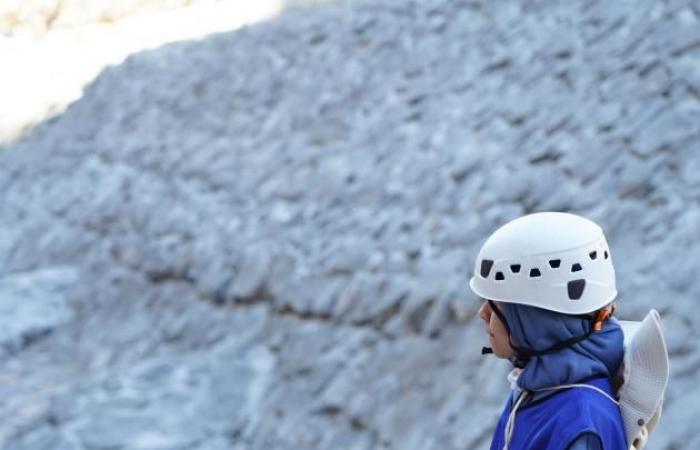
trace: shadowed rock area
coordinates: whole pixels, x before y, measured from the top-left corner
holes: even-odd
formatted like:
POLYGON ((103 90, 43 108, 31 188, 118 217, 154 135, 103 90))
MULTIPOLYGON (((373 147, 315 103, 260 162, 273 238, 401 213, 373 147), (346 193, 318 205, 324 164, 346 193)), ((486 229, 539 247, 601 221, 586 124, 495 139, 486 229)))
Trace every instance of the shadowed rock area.
POLYGON ((43 124, 18 143, 0 152, 0 321, 0 448, 16 450, 203 449, 486 449, 508 390, 508 363, 478 354, 486 340, 467 281, 478 248, 489 233, 506 221, 531 211, 562 210, 585 215, 604 226, 617 272, 619 318, 640 320, 652 306, 662 313, 671 357, 671 379, 663 417, 647 448, 669 449, 700 447, 693 414, 700 399, 697 301, 700 296, 697 248, 700 217, 700 7, 689 1, 619 3, 360 0, 310 11, 292 11, 271 22, 194 42, 174 44, 130 57, 123 65, 108 68, 65 113, 43 124))

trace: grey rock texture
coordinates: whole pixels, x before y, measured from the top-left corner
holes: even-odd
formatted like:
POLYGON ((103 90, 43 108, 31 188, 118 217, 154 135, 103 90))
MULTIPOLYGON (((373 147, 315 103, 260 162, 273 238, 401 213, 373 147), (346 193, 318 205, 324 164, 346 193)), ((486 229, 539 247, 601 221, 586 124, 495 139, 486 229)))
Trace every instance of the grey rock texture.
MULTIPOLYGON (((41 284, 26 295, 32 301, 64 305, 66 315, 44 317, 38 326, 51 330, 0 360, 0 447, 14 450, 35 449, 486 449, 507 391, 508 363, 478 355, 485 338, 466 280, 481 242, 497 226, 524 213, 545 210, 575 211, 598 222, 605 228, 618 276, 620 318, 639 320, 652 306, 662 312, 672 358, 672 379, 662 420, 648 447, 654 449, 697 448, 695 416, 700 399, 697 300, 700 296, 697 248, 700 225, 700 7, 689 1, 619 3, 361 0, 308 12, 289 12, 274 22, 139 54, 104 72, 64 114, 41 125, 22 141, 0 152, 0 275, 11 283, 63 267, 69 282, 41 284)), ((19 318, 26 305, 3 297, 1 305, 16 303, 19 318)))
POLYGON ((69 268, 56 268, 33 271, 29 273, 19 273, 0 279, 0 355, 6 358, 11 354, 22 350, 38 339, 42 339, 56 328, 69 323, 72 318, 71 311, 67 306, 65 300, 65 293, 71 288, 77 277, 76 271, 69 268))

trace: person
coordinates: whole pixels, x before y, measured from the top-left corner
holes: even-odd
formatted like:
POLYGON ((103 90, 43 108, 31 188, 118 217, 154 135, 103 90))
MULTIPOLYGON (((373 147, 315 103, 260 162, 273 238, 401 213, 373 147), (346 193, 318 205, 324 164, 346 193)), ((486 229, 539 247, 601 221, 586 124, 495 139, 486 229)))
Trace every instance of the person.
POLYGON ((474 293, 484 302, 479 311, 489 336, 490 346, 481 351, 509 360, 513 367, 508 377, 511 390, 491 441, 491 450, 622 450, 628 448, 624 425, 612 382, 624 357, 623 332, 614 314, 617 294, 614 269, 609 248, 601 227, 589 219, 574 214, 558 212, 540 212, 522 216, 503 225, 488 238, 480 250, 469 285, 474 293))

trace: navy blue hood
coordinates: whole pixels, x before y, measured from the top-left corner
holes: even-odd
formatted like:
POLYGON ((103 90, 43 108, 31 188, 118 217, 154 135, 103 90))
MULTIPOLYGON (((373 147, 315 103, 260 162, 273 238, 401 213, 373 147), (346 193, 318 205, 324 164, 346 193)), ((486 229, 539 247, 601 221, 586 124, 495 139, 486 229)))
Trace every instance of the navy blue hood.
MULTIPOLYGON (((580 382, 586 379, 604 376, 610 378, 617 372, 623 357, 623 332, 615 317, 605 321, 601 330, 593 333, 589 337, 561 350, 540 356, 533 356, 524 367, 517 383, 520 388, 530 390, 580 382)), ((550 311, 530 306, 507 303, 501 303, 511 335, 511 342, 518 347, 534 352, 540 352, 550 348, 559 343, 586 334, 591 326, 591 321, 583 318, 550 311)))

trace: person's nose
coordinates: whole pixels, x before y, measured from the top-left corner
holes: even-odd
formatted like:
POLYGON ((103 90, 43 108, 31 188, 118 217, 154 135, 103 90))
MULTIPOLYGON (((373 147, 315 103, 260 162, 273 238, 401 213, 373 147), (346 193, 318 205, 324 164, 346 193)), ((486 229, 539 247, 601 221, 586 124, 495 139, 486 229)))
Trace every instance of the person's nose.
POLYGON ((486 302, 480 307, 479 312, 479 316, 484 322, 489 323, 491 314, 490 305, 486 302))

